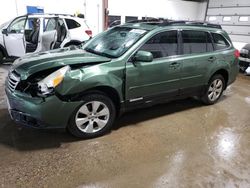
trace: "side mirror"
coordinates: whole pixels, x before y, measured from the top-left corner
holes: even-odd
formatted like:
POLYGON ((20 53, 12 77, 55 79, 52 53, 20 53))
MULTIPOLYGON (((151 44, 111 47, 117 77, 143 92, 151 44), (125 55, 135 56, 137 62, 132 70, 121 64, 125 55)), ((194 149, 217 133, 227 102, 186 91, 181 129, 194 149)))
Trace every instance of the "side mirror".
POLYGON ((153 60, 153 56, 151 52, 145 51, 139 51, 135 54, 134 59, 136 62, 152 62, 153 60))
POLYGON ((2 34, 8 35, 7 29, 3 29, 2 32, 2 34))

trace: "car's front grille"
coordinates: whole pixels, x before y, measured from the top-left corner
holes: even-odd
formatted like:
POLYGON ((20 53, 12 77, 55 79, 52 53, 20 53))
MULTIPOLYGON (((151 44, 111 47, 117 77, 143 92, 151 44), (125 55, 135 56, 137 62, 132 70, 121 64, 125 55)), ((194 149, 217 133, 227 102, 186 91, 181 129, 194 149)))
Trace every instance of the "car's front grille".
POLYGON ((20 76, 14 71, 13 71, 9 73, 8 78, 8 88, 12 91, 14 91, 15 90, 17 86, 20 81, 20 76))

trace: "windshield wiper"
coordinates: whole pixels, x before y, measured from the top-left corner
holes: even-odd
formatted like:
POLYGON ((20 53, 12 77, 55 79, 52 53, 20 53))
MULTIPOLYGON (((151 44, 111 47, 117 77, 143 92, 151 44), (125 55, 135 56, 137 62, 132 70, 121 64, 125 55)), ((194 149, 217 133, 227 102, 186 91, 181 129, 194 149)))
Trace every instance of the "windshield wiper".
POLYGON ((103 52, 99 52, 94 50, 90 48, 85 48, 84 50, 90 53, 91 53, 102 56, 110 58, 114 58, 116 57, 109 54, 103 52))

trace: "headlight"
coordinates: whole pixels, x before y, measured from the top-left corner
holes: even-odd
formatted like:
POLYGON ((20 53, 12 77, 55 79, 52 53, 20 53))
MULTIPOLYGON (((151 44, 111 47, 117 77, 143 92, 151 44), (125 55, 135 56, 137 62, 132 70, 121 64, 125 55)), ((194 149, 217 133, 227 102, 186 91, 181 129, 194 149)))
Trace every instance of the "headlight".
POLYGON ((241 48, 240 53, 244 54, 248 54, 249 52, 250 51, 246 49, 242 49, 241 48))
POLYGON ((70 67, 68 66, 64 66, 66 67, 61 68, 58 70, 52 73, 46 77, 42 80, 38 82, 38 86, 39 90, 43 95, 50 94, 54 89, 57 86, 62 82, 65 75, 70 69, 70 67))

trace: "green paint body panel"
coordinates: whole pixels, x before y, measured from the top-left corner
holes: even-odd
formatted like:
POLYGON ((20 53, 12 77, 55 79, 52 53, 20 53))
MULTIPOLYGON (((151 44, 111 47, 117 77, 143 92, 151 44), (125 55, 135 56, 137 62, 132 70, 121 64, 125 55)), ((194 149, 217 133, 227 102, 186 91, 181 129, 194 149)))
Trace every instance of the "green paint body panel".
POLYGON ((37 120, 42 122, 42 124, 43 124, 41 128, 51 127, 52 128, 59 128, 66 127, 68 123, 70 117, 75 109, 80 105, 79 102, 64 102, 54 95, 46 98, 47 99, 43 100, 40 98, 34 98, 26 95, 22 93, 18 92, 11 93, 8 89, 6 89, 6 93, 10 102, 10 105, 15 105, 16 109, 14 110, 20 111, 24 114, 37 120))
MULTIPOLYGON (((218 33, 222 34, 231 43, 230 39, 226 33, 220 29, 186 26, 175 26, 161 27, 144 24, 127 24, 122 27, 132 27, 147 30, 147 34, 142 37, 139 41, 132 46, 122 55, 118 58, 109 58, 89 53, 79 48, 68 48, 39 53, 26 56, 17 60, 12 68, 21 76, 21 80, 25 80, 36 73, 50 69, 54 69, 68 65, 72 66, 72 70, 68 72, 60 85, 55 88, 55 92, 61 96, 73 96, 100 87, 112 88, 118 95, 121 103, 132 100, 137 98, 169 92, 173 97, 180 94, 180 90, 185 88, 203 86, 207 85, 211 77, 216 71, 223 70, 228 73, 228 84, 231 84, 236 78, 238 71, 238 63, 234 56, 235 48, 231 45, 229 49, 200 54, 180 55, 156 59, 151 62, 139 62, 131 63, 130 59, 140 46, 156 34, 163 31, 191 29, 218 33), (209 62, 208 58, 212 56, 216 57, 215 62, 209 62), (178 63, 174 67, 170 64, 174 62, 178 63)), ((65 101, 54 95, 45 98, 33 97, 17 91, 10 92, 6 85, 6 92, 10 101, 17 101, 18 105, 15 109, 44 122, 49 127, 66 127, 72 114, 83 101, 65 101)))

